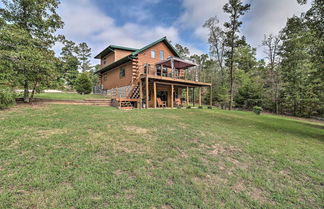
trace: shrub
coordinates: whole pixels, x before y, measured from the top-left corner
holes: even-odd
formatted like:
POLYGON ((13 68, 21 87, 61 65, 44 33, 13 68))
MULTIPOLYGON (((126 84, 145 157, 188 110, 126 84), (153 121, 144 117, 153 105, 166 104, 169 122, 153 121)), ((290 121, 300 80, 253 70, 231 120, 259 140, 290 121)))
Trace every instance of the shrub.
POLYGON ((263 110, 263 108, 258 106, 254 106, 253 108, 253 112, 258 115, 260 115, 263 110))
POLYGON ((203 109, 203 106, 200 106, 197 108, 202 109, 203 109))
POLYGON ((191 106, 188 106, 185 108, 190 109, 191 109, 191 106))
POLYGON ((79 75, 75 82, 75 86, 74 87, 76 91, 80 94, 90 94, 92 90, 92 83, 87 73, 83 73, 79 75))
POLYGON ((177 106, 177 109, 181 109, 182 107, 181 106, 177 106))
POLYGON ((208 106, 208 109, 212 109, 212 106, 208 106))
POLYGON ((11 88, 5 87, 0 87, 0 109, 4 109, 9 107, 15 104, 15 95, 11 88))

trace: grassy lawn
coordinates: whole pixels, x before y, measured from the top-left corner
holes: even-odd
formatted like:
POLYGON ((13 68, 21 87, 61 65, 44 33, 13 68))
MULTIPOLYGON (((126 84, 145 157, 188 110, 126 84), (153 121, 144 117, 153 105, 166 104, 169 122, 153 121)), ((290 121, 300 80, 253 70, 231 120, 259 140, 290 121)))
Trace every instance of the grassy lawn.
POLYGON ((58 99, 67 100, 75 100, 92 99, 104 99, 105 97, 101 95, 91 94, 83 95, 75 93, 40 93, 35 95, 35 98, 48 99, 55 99, 60 100, 58 99))
POLYGON ((306 121, 268 115, 258 116, 252 113, 244 112, 200 109, 150 110, 140 110, 124 111, 107 107, 68 105, 50 105, 35 107, 22 107, 0 112, 0 208, 324 208, 324 125, 306 121))

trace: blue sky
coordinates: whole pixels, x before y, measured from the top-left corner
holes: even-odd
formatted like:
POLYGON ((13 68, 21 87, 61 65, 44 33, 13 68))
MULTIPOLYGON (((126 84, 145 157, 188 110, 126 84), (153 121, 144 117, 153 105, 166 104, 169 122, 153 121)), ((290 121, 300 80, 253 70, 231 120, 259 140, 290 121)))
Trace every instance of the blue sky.
MULTIPOLYGON (((92 55, 94 56, 110 44, 139 48, 164 36, 171 40, 173 44, 179 43, 188 47, 192 54, 208 53, 208 31, 201 26, 209 17, 217 15, 221 23, 227 21, 227 15, 223 13, 222 7, 229 0, 118 0, 61 0, 61 4, 58 11, 65 23, 65 28, 58 33, 64 34, 67 38, 76 42, 87 42, 92 49, 92 55)), ((298 15, 308 9, 310 4, 303 6, 297 4, 297 0, 242 0, 246 3, 251 3, 251 9, 243 18, 243 23, 241 33, 246 36, 248 43, 257 48, 257 56, 259 59, 264 57, 263 50, 261 44, 264 34, 277 33, 285 25, 287 18, 295 14, 298 15)), ((61 45, 56 45, 54 50, 58 51, 61 45)), ((93 65, 99 62, 93 59, 93 65)))

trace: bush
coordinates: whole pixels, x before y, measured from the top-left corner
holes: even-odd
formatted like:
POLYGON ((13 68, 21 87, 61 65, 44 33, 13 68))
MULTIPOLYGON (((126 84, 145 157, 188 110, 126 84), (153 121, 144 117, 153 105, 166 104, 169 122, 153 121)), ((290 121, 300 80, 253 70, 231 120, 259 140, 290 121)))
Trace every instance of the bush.
POLYGON ((79 75, 75 82, 75 86, 74 87, 76 91, 80 94, 90 94, 92 90, 92 83, 87 73, 83 73, 79 75))
POLYGON ((203 106, 200 106, 197 108, 202 109, 203 109, 203 106))
POLYGON ((190 109, 191 109, 191 106, 188 106, 185 108, 190 109))
POLYGON ((0 110, 7 108, 15 104, 15 95, 11 88, 5 87, 0 87, 0 110))
POLYGON ((254 106, 253 108, 253 112, 258 115, 260 115, 263 110, 263 108, 258 106, 254 106))
POLYGON ((182 107, 181 106, 177 106, 177 109, 181 109, 182 107))
POLYGON ((212 109, 212 106, 208 106, 208 109, 212 109))

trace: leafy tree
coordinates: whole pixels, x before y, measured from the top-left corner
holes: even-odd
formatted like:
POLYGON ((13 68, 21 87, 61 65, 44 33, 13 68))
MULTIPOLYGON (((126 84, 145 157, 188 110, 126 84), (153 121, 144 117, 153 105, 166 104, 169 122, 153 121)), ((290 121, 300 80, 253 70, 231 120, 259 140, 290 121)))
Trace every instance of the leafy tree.
POLYGON ((187 59, 189 57, 190 53, 189 49, 186 47, 179 44, 176 44, 175 47, 180 56, 180 58, 185 59, 187 59))
POLYGON ((215 57, 219 67, 224 78, 225 71, 224 73, 224 63, 225 43, 225 33, 222 28, 218 25, 219 21, 216 16, 210 18, 204 23, 203 27, 208 28, 209 32, 209 36, 208 41, 210 45, 210 54, 214 57, 215 57))
POLYGON ((238 19, 243 15, 250 9, 250 5, 248 4, 243 5, 241 1, 242 0, 229 0, 229 2, 225 4, 223 8, 224 12, 229 14, 230 18, 230 21, 225 23, 224 26, 226 29, 225 36, 226 34, 225 45, 227 47, 225 55, 227 59, 226 62, 229 68, 229 72, 230 76, 229 75, 230 83, 230 92, 229 109, 231 110, 233 105, 234 87, 234 53, 240 42, 239 35, 238 37, 239 28, 242 24, 242 22, 238 19))
POLYGON ((90 62, 91 54, 91 50, 85 42, 82 42, 84 43, 80 43, 76 48, 76 51, 78 58, 80 62, 80 67, 82 72, 85 72, 90 71, 91 67, 90 62))
POLYGON ((2 55, 6 57, 6 62, 11 62, 11 67, 15 66, 13 69, 19 77, 19 81, 23 84, 24 90, 24 101, 29 103, 29 89, 43 83, 43 79, 47 80, 46 74, 51 74, 51 60, 48 66, 42 58, 54 59, 54 53, 48 50, 54 43, 56 39, 53 33, 64 25, 56 11, 60 1, 56 0, 1 0, 4 6, 0 11, 0 17, 4 23, 12 25, 1 29, 1 35, 7 39, 1 43, 3 52, 10 54, 10 56, 2 55), (41 75, 39 71, 45 72, 47 73, 41 75), (29 82, 33 81, 37 83, 36 85, 29 82), (6 36, 11 33, 11 37, 6 36))
POLYGON ((75 87, 76 91, 80 94, 90 94, 92 90, 92 83, 87 72, 82 72, 78 77, 75 82, 75 87))
POLYGON ((274 109, 271 110, 277 114, 279 113, 279 95, 281 79, 280 75, 280 57, 279 55, 281 42, 280 44, 280 36, 275 36, 271 34, 269 35, 264 37, 262 44, 265 48, 264 53, 265 51, 267 62, 268 60, 267 75, 265 79, 265 82, 269 84, 270 88, 270 90, 271 102, 274 103, 274 109))
POLYGON ((79 73, 78 69, 78 65, 79 67, 80 63, 76 55, 76 51, 77 51, 75 43, 73 41, 65 40, 63 41, 64 45, 61 51, 61 65, 63 78, 68 86, 70 86, 70 88, 73 88, 75 81, 77 78, 79 73))
POLYGON ((235 52, 234 57, 235 63, 238 69, 240 69, 244 71, 244 72, 248 72, 252 70, 256 66, 257 62, 256 57, 256 49, 247 44, 239 46, 235 52))
POLYGON ((203 81, 207 80, 206 79, 206 76, 204 70, 206 66, 205 67, 206 62, 208 59, 208 54, 203 54, 199 55, 193 54, 195 55, 190 56, 190 59, 194 61, 197 65, 198 63, 198 67, 195 72, 195 76, 198 80, 203 81))

